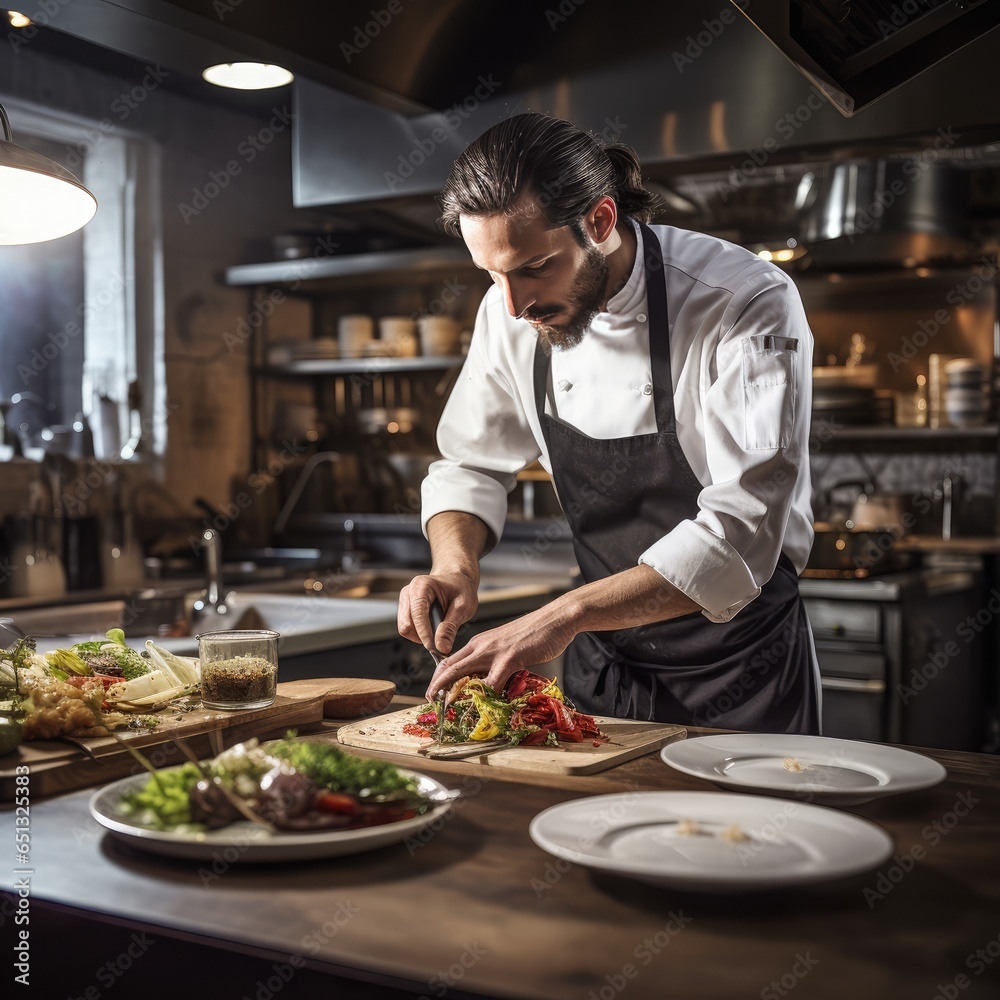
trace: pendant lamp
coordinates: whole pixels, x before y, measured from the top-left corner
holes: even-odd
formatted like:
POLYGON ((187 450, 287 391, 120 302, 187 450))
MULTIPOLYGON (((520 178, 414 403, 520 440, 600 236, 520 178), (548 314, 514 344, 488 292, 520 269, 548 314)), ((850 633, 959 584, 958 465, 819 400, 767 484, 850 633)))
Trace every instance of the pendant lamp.
POLYGON ((18 245, 49 241, 77 231, 92 219, 97 209, 97 200, 69 170, 50 159, 13 143, 8 116, 0 104, 0 245, 18 245))

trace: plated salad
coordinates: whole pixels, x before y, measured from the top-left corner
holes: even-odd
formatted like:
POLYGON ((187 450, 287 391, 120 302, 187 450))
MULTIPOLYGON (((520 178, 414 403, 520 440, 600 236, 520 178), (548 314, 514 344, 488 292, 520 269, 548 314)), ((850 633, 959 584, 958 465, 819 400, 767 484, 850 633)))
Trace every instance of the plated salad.
MULTIPOLYGON (((498 693, 480 677, 462 678, 451 688, 445 700, 445 714, 441 743, 459 743, 507 738, 514 745, 555 745, 561 742, 592 741, 595 746, 608 740, 608 736, 601 731, 593 717, 580 712, 567 702, 556 681, 523 669, 511 675, 502 693, 498 693)), ((403 728, 408 734, 438 738, 438 706, 428 703, 422 709, 416 723, 403 728)))
POLYGON ((122 629, 110 629, 103 640, 82 642, 43 654, 37 652, 32 639, 21 639, 10 651, 0 651, 0 713, 21 720, 21 739, 52 739, 64 735, 83 737, 106 735, 110 730, 125 727, 155 728, 159 720, 150 714, 177 698, 197 692, 199 682, 198 659, 176 655, 148 640, 143 654, 127 646, 122 629))
POLYGON ((347 830, 393 823, 420 815, 437 803, 420 791, 418 777, 386 762, 355 757, 326 742, 295 739, 292 732, 286 738, 261 745, 254 739, 238 744, 209 761, 152 771, 149 778, 140 788, 125 794, 117 807, 118 814, 148 829, 184 833, 214 830, 247 819, 278 830, 296 831, 347 830))

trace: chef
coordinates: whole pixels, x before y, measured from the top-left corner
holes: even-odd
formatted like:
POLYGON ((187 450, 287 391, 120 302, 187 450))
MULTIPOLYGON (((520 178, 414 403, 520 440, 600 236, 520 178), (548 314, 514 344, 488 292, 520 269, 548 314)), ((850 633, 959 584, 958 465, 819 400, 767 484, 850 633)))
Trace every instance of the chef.
POLYGON ((708 235, 646 224, 655 207, 632 148, 603 143, 565 121, 530 112, 505 119, 468 146, 455 163, 441 197, 443 227, 464 239, 475 263, 495 281, 480 305, 469 354, 437 428, 440 453, 422 486, 422 517, 433 566, 400 593, 399 633, 445 654, 430 683, 428 698, 465 675, 482 674, 499 691, 513 671, 564 656, 564 688, 579 710, 594 714, 757 731, 819 733, 819 682, 813 641, 797 584, 812 542, 808 449, 813 341, 797 291, 783 272, 744 249, 708 235), (583 584, 539 609, 454 648, 457 629, 476 612, 480 559, 500 538, 517 472, 537 459, 549 473, 570 527, 583 584), (435 632, 429 614, 435 601, 445 614, 435 632))

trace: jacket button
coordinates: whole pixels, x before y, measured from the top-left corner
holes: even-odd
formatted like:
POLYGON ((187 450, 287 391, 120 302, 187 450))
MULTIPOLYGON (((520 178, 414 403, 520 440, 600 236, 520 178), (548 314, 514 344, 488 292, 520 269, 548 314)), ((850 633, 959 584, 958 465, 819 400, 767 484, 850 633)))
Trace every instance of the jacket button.
POLYGON ((636 317, 636 321, 640 323, 644 323, 647 319, 647 315, 644 313, 639 313, 636 317))

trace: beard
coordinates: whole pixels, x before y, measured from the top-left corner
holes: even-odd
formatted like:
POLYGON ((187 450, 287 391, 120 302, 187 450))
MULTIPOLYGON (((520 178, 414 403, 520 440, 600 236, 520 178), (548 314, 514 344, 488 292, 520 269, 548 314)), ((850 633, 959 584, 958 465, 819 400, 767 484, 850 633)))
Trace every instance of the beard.
MULTIPOLYGON (((547 349, 565 350, 577 346, 582 340, 597 313, 606 293, 609 276, 608 260, 596 247, 587 247, 584 262, 575 278, 568 297, 569 316, 566 322, 558 325, 542 324, 533 324, 539 337, 547 349)), ((531 311, 538 317, 563 310, 557 306, 537 306, 531 311)))

